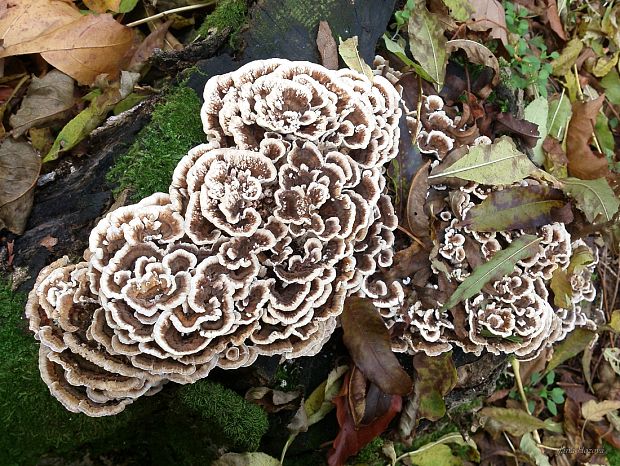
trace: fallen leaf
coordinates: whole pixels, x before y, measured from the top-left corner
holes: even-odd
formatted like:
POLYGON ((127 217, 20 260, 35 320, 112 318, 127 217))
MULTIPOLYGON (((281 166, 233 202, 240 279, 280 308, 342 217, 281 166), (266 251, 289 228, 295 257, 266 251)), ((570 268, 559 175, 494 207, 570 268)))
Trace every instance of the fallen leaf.
POLYGON ((293 402, 301 397, 301 393, 298 391, 290 391, 286 392, 266 387, 252 387, 245 393, 245 399, 261 406, 268 412, 272 413, 287 409, 292 409, 296 407, 296 403, 293 402))
POLYGON ((572 112, 570 101, 566 95, 563 93, 558 96, 550 98, 549 103, 547 126, 548 134, 560 141, 563 141, 572 112))
POLYGON ((610 103, 616 105, 620 105, 620 76, 617 70, 613 70, 604 77, 599 82, 605 90, 605 94, 610 103))
MULTIPOLYGON (((431 83, 435 82, 433 78, 418 64, 413 61, 412 59, 407 56, 404 47, 400 42, 396 42, 391 39, 388 33, 385 33, 383 37, 385 44, 387 50, 395 55, 407 66, 411 68, 422 78, 431 83)), ((408 78, 405 74, 404 79, 408 78)))
POLYGON ((482 31, 491 30, 490 37, 500 40, 505 46, 508 45, 507 27, 505 17, 505 12, 501 3, 497 0, 469 0, 470 5, 473 7, 474 11, 471 16, 473 21, 466 26, 471 30, 476 31, 482 31))
POLYGON ((40 171, 41 163, 40 157, 34 150, 30 144, 10 138, 5 138, 0 145, 0 230, 6 228, 16 234, 20 234, 24 232, 34 197, 34 188, 40 171))
POLYGON ((349 368, 345 365, 341 365, 332 370, 328 375, 327 379, 320 384, 301 405, 287 426, 290 435, 286 442, 281 454, 281 462, 283 462, 287 450, 300 432, 306 432, 308 428, 323 419, 335 407, 332 401, 341 389, 343 376, 347 373, 349 368))
POLYGON ((412 381, 408 374, 402 369, 391 348, 389 333, 380 315, 370 300, 356 297, 350 297, 345 301, 344 310, 340 317, 344 333, 343 340, 355 363, 369 380, 374 382, 384 393, 404 395, 410 392, 412 388, 412 381))
POLYGON ((601 78, 607 75, 617 65, 619 56, 619 52, 617 52, 611 56, 607 56, 599 57, 596 62, 592 70, 592 74, 597 77, 601 78))
POLYGON ((609 325, 612 331, 616 333, 620 333, 620 310, 614 310, 612 313, 611 318, 609 322, 609 325))
MULTIPOLYGON (((37 36, 11 45, 5 44, 0 53, 0 58, 17 55, 32 53, 40 53, 45 60, 56 68, 77 80, 81 84, 92 84, 99 75, 106 74, 113 79, 117 77, 124 62, 128 59, 127 55, 134 42, 134 30, 117 23, 109 13, 102 15, 80 15, 70 22, 49 29, 37 36)), ((25 16, 23 21, 33 21, 33 17, 25 16)))
POLYGON ((84 5, 88 7, 91 10, 97 13, 104 13, 108 11, 112 11, 116 13, 127 13, 134 9, 138 2, 138 0, 83 0, 84 5))
POLYGON ((568 272, 558 267, 553 273, 550 283, 550 287, 554 294, 554 304, 559 308, 568 309, 572 309, 572 298, 573 292, 568 272))
POLYGON ((616 374, 620 376, 620 348, 604 348, 603 353, 604 359, 608 362, 616 374))
POLYGON ((318 30, 316 43, 321 57, 321 63, 325 68, 335 70, 339 69, 338 60, 338 49, 330 27, 328 21, 320 21, 318 30))
POLYGON ((610 400, 606 400, 598 402, 593 400, 585 402, 581 407, 582 417, 587 421, 594 421, 592 422, 602 421, 605 415, 620 409, 620 401, 610 400))
POLYGON ((403 456, 409 460, 410 464, 417 466, 463 466, 463 456, 466 454, 471 455, 471 460, 479 463, 480 457, 476 443, 471 439, 466 441, 461 434, 457 432, 453 432, 445 435, 437 440, 427 444, 413 451, 404 453, 403 456), (457 446, 454 452, 448 445, 453 444, 457 446))
POLYGON ((491 260, 483 264, 474 270, 458 287, 443 306, 441 310, 450 309, 460 302, 470 298, 479 292, 486 284, 492 280, 500 278, 513 272, 516 264, 519 260, 529 258, 537 252, 539 243, 542 239, 534 235, 523 235, 512 242, 506 249, 502 249, 493 256, 491 260))
POLYGON ((40 127, 49 123, 67 116, 74 105, 74 80, 58 70, 52 70, 42 78, 34 77, 22 102, 21 106, 15 114, 11 116, 9 122, 13 129, 12 134, 17 138, 33 127, 40 127))
POLYGON ((538 418, 531 415, 520 409, 516 409, 495 407, 486 407, 480 410, 478 414, 484 424, 484 428, 491 433, 499 431, 503 431, 518 437, 530 432, 546 428, 546 423, 538 418))
POLYGON ((613 160, 615 153, 615 138, 609 126, 609 121, 607 117, 604 113, 599 112, 597 116, 594 131, 598 142, 603 154, 613 160))
POLYGON ((452 357, 452 351, 438 356, 430 357, 423 353, 418 353, 413 356, 413 365, 415 370, 414 385, 414 391, 419 400, 418 417, 436 421, 445 415, 446 409, 444 398, 455 386, 457 382, 457 374, 452 357))
POLYGON ((161 24, 146 37, 140 44, 135 51, 127 67, 127 71, 137 72, 141 72, 155 52, 155 49, 163 49, 165 36, 173 22, 172 19, 161 24))
POLYGON ((553 370, 567 360, 575 356, 585 349, 594 336, 594 332, 590 330, 582 328, 577 328, 567 336, 565 340, 564 340, 554 347, 553 355, 545 371, 547 373, 553 370))
POLYGON ((227 453, 212 463, 212 466, 281 466, 281 463, 276 459, 262 452, 253 452, 249 453, 227 453))
POLYGON ((473 12, 473 9, 468 0, 443 0, 443 2, 448 9, 451 17, 457 21, 462 22, 467 21, 470 17, 473 12))
POLYGON ((47 31, 57 28, 72 22, 81 16, 79 9, 71 2, 60 0, 20 0, 12 2, 11 7, 0 11, 0 37, 2 41, 2 48, 8 48, 35 39, 47 31))
POLYGON ((444 35, 445 30, 437 15, 429 12, 424 2, 418 1, 416 6, 415 13, 410 15, 407 29, 408 33, 410 50, 413 57, 428 74, 438 86, 439 90, 443 85, 447 61, 446 50, 446 46, 447 40, 444 35))
POLYGON ((524 110, 524 119, 538 126, 538 139, 535 146, 532 148, 533 156, 533 162, 539 166, 543 165, 545 158, 542 146, 548 132, 547 124, 549 111, 549 105, 547 99, 543 97, 538 97, 528 104, 524 110))
POLYGON ((433 169, 428 179, 433 180, 430 184, 442 183, 441 178, 448 177, 454 177, 493 186, 510 184, 523 179, 537 169, 528 158, 528 157, 517 149, 513 141, 508 137, 503 136, 491 144, 473 146, 467 154, 446 168, 441 164, 433 169))
POLYGON ((536 466, 551 466, 548 456, 543 453, 534 440, 531 433, 528 432, 523 435, 521 439, 519 447, 521 451, 525 453, 532 458, 535 462, 536 466))
POLYGON ((458 49, 464 50, 470 62, 473 63, 486 66, 490 68, 494 71, 494 75, 492 81, 477 92, 481 99, 487 98, 498 84, 500 77, 499 62, 493 53, 484 45, 474 41, 466 39, 449 40, 446 44, 446 49, 449 54, 458 49))
POLYGON ((43 159, 43 163, 57 159, 60 155, 60 153, 71 149, 84 139, 105 120, 107 114, 113 109, 115 105, 130 93, 139 78, 140 74, 123 71, 121 74, 121 80, 111 85, 100 95, 95 98, 88 107, 81 112, 64 126, 57 136, 51 149, 43 159))
POLYGON ((358 452, 375 438, 385 431, 391 421, 402 408, 402 397, 394 394, 391 398, 389 407, 386 413, 368 425, 362 425, 356 428, 353 421, 346 398, 347 398, 350 371, 346 377, 340 394, 333 399, 336 406, 337 417, 340 428, 339 432, 333 443, 333 447, 328 454, 328 464, 331 466, 339 466, 344 465, 347 459, 358 452))
POLYGON ((503 190, 492 192, 482 203, 471 208, 467 213, 461 224, 475 231, 492 232, 510 230, 529 229, 555 222, 570 223, 573 219, 572 211, 567 203, 561 190, 539 185, 533 185, 524 187, 509 187, 503 190))
POLYGON ((372 70, 368 64, 366 64, 359 54, 358 47, 358 37, 355 36, 344 41, 340 40, 338 51, 343 60, 348 67, 365 75, 369 80, 373 81, 373 74, 372 70))
POLYGON ((568 170, 570 175, 578 178, 591 180, 605 176, 608 171, 608 163, 606 157, 596 155, 592 150, 589 143, 593 136, 596 119, 604 100, 604 96, 601 96, 596 99, 584 103, 577 101, 572 104, 572 115, 568 127, 566 137, 566 144, 568 161, 568 170))
POLYGON ((577 37, 570 40, 560 54, 558 58, 554 59, 551 63, 553 69, 552 74, 559 77, 563 77, 571 72, 571 70, 583 48, 583 42, 577 37))
POLYGON ((617 212, 620 206, 620 202, 609 185, 605 178, 601 178, 593 180, 583 180, 576 178, 567 178, 561 180, 561 188, 564 192, 575 200, 579 209, 585 214, 586 218, 590 223, 609 222, 617 212))
POLYGON ((354 365, 351 370, 349 381, 347 400, 349 405, 349 410, 353 419, 356 429, 362 422, 366 409, 366 394, 367 380, 362 371, 361 371, 354 365))
POLYGON ((412 180, 408 196, 406 208, 406 216, 409 229, 414 236, 421 237, 425 237, 429 236, 430 220, 425 211, 425 203, 429 188, 428 177, 430 161, 427 161, 418 171, 412 180))
POLYGON ((51 252, 52 251, 54 246, 58 243, 58 239, 50 235, 47 235, 41 240, 39 244, 47 249, 51 252))
POLYGON ((547 7, 545 11, 546 16, 550 26, 553 31, 563 40, 567 40, 567 38, 561 19, 559 15, 558 8, 556 0, 547 0, 547 7))
POLYGON ((494 122, 494 127, 495 133, 511 135, 515 135, 521 138, 524 144, 533 149, 538 143, 540 134, 537 124, 535 124, 525 120, 517 118, 510 113, 503 112, 496 115, 494 122))

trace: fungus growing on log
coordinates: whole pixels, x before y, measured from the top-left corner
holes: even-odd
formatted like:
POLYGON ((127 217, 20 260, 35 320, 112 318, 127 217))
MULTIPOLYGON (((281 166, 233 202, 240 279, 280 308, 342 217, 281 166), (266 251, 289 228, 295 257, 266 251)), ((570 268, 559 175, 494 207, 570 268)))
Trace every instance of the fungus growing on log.
POLYGON ((138 396, 151 393, 165 382, 190 383, 207 376, 213 367, 232 369, 252 364, 259 355, 281 355, 284 359, 316 354, 333 333, 346 296, 356 293, 374 297, 387 307, 402 298, 402 286, 369 279, 378 267, 390 266, 397 219, 385 193, 384 164, 394 157, 398 148, 399 94, 385 78, 378 76, 372 81, 352 70, 331 71, 311 63, 275 59, 251 63, 232 73, 211 78, 206 85, 202 119, 210 142, 193 148, 177 165, 168 194, 157 193, 133 205, 122 207, 108 214, 93 228, 83 264, 43 269, 28 304, 32 330, 42 342, 42 373, 51 390, 68 408, 92 415, 114 414, 138 396))

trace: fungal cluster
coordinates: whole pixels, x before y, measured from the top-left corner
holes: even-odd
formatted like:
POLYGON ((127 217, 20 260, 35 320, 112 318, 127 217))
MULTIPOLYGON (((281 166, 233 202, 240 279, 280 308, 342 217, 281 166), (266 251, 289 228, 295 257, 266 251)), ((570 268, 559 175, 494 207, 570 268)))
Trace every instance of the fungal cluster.
MULTIPOLYGON (((563 339, 577 326, 596 328, 597 313, 592 304, 596 294, 592 278, 598 259, 596 250, 581 239, 573 239, 565 224, 557 221, 524 230, 517 228, 500 231, 480 231, 471 227, 467 212, 507 186, 484 186, 474 182, 457 180, 448 185, 440 183, 429 188, 425 206, 430 212, 434 232, 431 251, 426 257, 429 271, 416 281, 407 276, 395 281, 403 283, 406 296, 395 306, 384 306, 381 312, 391 332, 394 351, 414 353, 421 351, 432 356, 457 348, 479 355, 485 350, 494 354, 513 354, 524 360, 535 358, 544 348, 563 339), (534 254, 517 262, 512 272, 488 282, 480 292, 448 310, 443 307, 450 295, 480 266, 490 260, 526 233, 539 237, 534 254), (558 299, 558 288, 553 290, 555 280, 565 283, 564 299, 558 299)), ((417 142, 421 151, 434 159, 430 167, 438 166, 458 146, 463 147, 464 138, 459 141, 459 135, 467 134, 469 146, 492 143, 489 139, 468 128, 460 116, 449 116, 440 96, 424 97, 419 119, 415 111, 406 116, 409 128, 414 129, 419 124, 417 142)), ((526 178, 514 185, 532 192, 549 189, 544 181, 526 178)), ((375 276, 391 275, 383 271, 375 276)))
POLYGON ((66 257, 43 269, 29 298, 26 312, 36 338, 40 340, 40 368, 43 379, 67 409, 93 416, 116 414, 138 397, 155 393, 167 382, 190 383, 207 376, 214 367, 232 369, 252 364, 259 355, 280 355, 287 358, 316 354, 332 333, 346 297, 357 292, 395 304, 404 296, 400 285, 370 279, 377 268, 390 266, 397 220, 385 189, 384 165, 397 154, 399 133, 399 96, 388 80, 378 75, 373 81, 351 70, 332 71, 311 63, 274 59, 251 63, 230 74, 214 77, 206 83, 201 117, 210 142, 193 148, 177 165, 168 194, 157 193, 137 203, 111 211, 93 228, 83 262, 71 265, 66 257))
MULTIPOLYGON (((40 344, 40 368, 43 380, 67 409, 93 416, 113 415, 140 396, 155 394, 168 381, 184 384, 206 377, 213 368, 232 369, 251 365, 259 355, 278 355, 287 359, 316 354, 334 331, 346 297, 354 295, 371 299, 386 321, 395 351, 436 355, 457 347, 466 352, 508 353, 529 359, 578 325, 595 325, 582 305, 595 299, 591 276, 597 256, 585 242, 572 239, 563 222, 539 226, 534 233, 540 237, 535 254, 518 262, 512 272, 487 284, 480 292, 448 310, 442 307, 460 283, 525 233, 521 230, 482 233, 467 226, 466 213, 498 188, 463 182, 456 186, 436 185, 429 190, 425 204, 433 223, 432 247, 393 264, 397 218, 386 190, 386 164, 398 154, 401 102, 398 89, 400 74, 379 60, 373 81, 352 70, 331 71, 312 63, 274 59, 250 63, 231 73, 211 78, 205 86, 201 118, 210 142, 193 148, 177 165, 168 193, 160 193, 110 212, 93 228, 83 262, 72 264, 65 257, 43 268, 30 295, 25 313, 40 344), (550 305, 550 283, 559 269, 570 285, 569 301, 562 307, 550 305)), ((422 152, 440 162, 453 155, 456 147, 491 143, 468 125, 465 115, 448 114, 440 97, 432 96, 423 100, 420 115, 406 110, 406 122, 422 152)), ((527 178, 521 184, 535 186, 541 182, 527 178)))

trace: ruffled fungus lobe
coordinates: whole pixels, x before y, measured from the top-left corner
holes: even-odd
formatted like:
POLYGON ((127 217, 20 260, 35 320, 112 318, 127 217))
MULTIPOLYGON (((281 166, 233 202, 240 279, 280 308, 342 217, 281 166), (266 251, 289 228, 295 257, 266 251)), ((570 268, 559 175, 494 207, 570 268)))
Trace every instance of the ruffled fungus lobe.
POLYGON ((88 265, 84 262, 72 266, 66 256, 42 270, 30 295, 25 312, 36 338, 41 341, 39 356, 39 365, 42 377, 53 395, 70 411, 84 413, 90 416, 102 416, 116 414, 138 397, 156 393, 163 383, 162 379, 133 366, 126 356, 108 353, 92 336, 95 314, 103 312, 95 296, 90 292, 88 281, 88 265))
POLYGON ((333 332, 346 297, 354 293, 371 296, 387 307, 403 298, 402 286, 370 278, 377 268, 390 266, 397 219, 385 190, 384 164, 397 155, 399 132, 399 94, 385 77, 377 76, 372 81, 352 70, 331 71, 311 63, 275 59, 250 63, 232 73, 208 80, 201 116, 210 142, 193 148, 177 165, 168 194, 159 193, 107 214, 92 231, 84 263, 72 267, 66 261, 42 272, 28 304, 32 330, 42 342, 41 371, 51 390, 67 407, 94 415, 114 414, 139 395, 152 393, 166 381, 190 383, 207 376, 212 368, 232 369, 252 364, 259 355, 280 355, 286 359, 316 354, 333 332))

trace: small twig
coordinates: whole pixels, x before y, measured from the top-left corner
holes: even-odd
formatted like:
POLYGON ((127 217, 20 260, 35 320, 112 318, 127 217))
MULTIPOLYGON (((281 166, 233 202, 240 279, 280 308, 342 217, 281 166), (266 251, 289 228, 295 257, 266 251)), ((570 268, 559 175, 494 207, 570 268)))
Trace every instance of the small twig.
POLYGON ((406 234, 409 237, 415 242, 419 244, 422 248, 426 250, 427 248, 423 242, 414 235, 407 229, 399 225, 396 228, 406 234))
MULTIPOLYGON (((531 414, 521 378, 520 371, 520 365, 519 360, 514 357, 511 360, 511 364, 513 371, 518 390, 524 406, 525 410, 529 414, 531 414)), ((540 444, 542 442, 537 430, 533 430, 533 436, 536 442, 540 444)))
POLYGON ((195 5, 190 5, 182 7, 171 9, 148 17, 126 24, 127 27, 133 27, 153 21, 167 16, 176 13, 198 9, 213 5, 218 1, 216 0, 207 0, 207 2, 203 4, 195 5))

